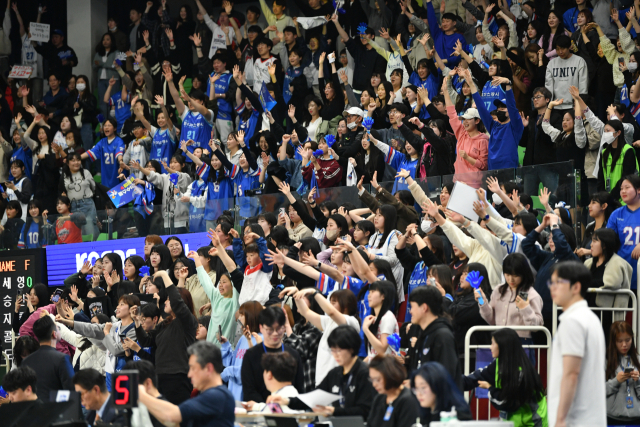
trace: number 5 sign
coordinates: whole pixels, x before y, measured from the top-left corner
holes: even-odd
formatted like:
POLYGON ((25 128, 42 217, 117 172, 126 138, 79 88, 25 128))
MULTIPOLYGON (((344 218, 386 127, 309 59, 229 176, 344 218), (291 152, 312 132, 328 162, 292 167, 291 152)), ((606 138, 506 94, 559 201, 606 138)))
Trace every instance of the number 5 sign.
POLYGON ((112 378, 114 391, 112 397, 114 406, 121 408, 133 408, 138 406, 138 390, 139 374, 137 370, 124 370, 113 374, 112 378))

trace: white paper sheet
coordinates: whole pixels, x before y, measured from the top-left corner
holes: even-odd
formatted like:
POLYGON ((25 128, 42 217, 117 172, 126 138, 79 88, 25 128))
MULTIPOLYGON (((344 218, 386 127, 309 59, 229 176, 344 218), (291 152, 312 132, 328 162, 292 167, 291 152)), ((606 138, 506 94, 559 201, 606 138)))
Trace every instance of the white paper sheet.
POLYGON ((473 210, 473 202, 478 201, 479 200, 476 192, 476 189, 466 184, 457 181, 454 185, 447 208, 462 215, 472 221, 477 221, 479 217, 473 210))
POLYGON ((298 395, 297 397, 308 406, 313 409, 316 406, 329 406, 334 402, 342 397, 341 395, 329 393, 323 390, 317 389, 308 393, 298 395))

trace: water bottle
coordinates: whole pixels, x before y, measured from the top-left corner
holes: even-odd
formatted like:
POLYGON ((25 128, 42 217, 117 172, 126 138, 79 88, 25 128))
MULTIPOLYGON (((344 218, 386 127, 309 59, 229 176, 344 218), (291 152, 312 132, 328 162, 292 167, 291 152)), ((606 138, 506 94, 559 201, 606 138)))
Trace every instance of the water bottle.
POLYGON ((452 407, 450 412, 446 412, 444 411, 440 412, 440 422, 444 422, 447 423, 453 421, 458 421, 457 417, 457 413, 455 407, 452 407))

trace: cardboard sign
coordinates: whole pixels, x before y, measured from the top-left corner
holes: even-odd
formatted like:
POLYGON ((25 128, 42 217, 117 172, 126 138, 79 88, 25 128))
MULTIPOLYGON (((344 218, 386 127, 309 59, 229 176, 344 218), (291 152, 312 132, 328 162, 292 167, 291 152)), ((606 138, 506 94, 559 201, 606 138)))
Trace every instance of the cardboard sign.
POLYGON ((30 25, 30 32, 31 34, 30 41, 41 42, 48 42, 50 37, 50 25, 41 23, 31 22, 30 25))
POLYGON ((12 68, 10 73, 8 77, 10 78, 23 79, 28 79, 31 75, 33 71, 33 68, 29 66, 15 65, 12 68))

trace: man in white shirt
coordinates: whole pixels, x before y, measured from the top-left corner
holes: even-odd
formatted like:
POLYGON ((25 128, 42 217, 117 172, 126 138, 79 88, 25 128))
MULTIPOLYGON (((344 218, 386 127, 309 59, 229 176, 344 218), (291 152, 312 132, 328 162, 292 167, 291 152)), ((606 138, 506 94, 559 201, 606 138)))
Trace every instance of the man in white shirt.
POLYGON ((585 297, 591 281, 590 271, 583 264, 576 261, 561 262, 553 266, 550 284, 550 290, 553 301, 563 309, 558 330, 554 338, 551 352, 552 356, 548 389, 548 415, 549 427, 580 426, 607 426, 605 384, 605 342, 602 327, 598 318, 588 307, 585 297))

